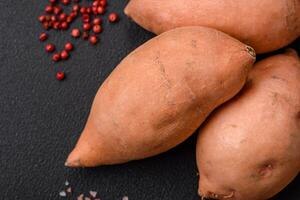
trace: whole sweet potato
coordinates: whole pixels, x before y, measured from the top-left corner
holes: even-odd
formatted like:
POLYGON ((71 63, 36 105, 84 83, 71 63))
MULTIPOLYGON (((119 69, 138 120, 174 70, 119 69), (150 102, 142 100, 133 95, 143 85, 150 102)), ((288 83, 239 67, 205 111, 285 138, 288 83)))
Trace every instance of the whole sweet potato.
POLYGON ((249 71, 255 59, 255 54, 253 49, 223 33, 213 29, 201 27, 184 27, 167 32, 149 41, 134 51, 122 61, 107 79, 100 88, 94 100, 86 126, 75 148, 68 158, 66 165, 71 167, 92 166, 121 163, 154 155, 166 151, 180 143, 191 135, 213 109, 235 95, 243 86, 249 71))
POLYGON ((250 72, 248 80, 240 94, 214 111, 200 130, 197 143, 197 162, 200 173, 199 188, 200 195, 221 200, 265 200, 273 196, 284 188, 300 171, 300 64, 299 59, 295 52, 290 50, 287 54, 281 54, 267 58, 254 65, 254 69, 250 72))
POLYGON ((300 0, 208 0, 131 0, 125 9, 125 13, 140 25, 146 29, 157 34, 178 27, 196 25, 205 26, 215 28, 228 34, 253 47, 257 53, 263 53, 272 51, 280 48, 290 43, 300 35, 300 0))

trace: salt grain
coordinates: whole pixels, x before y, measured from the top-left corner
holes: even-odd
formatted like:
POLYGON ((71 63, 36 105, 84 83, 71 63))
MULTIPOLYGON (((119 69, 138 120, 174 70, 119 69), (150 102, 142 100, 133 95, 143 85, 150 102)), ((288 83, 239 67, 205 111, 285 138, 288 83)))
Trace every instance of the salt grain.
POLYGON ((69 186, 69 182, 67 180, 65 183, 65 186, 69 186))
POLYGON ((69 189, 68 187, 66 191, 69 193, 73 192, 72 191, 71 187, 69 187, 69 189))
POLYGON ((77 199, 78 200, 83 200, 84 196, 83 194, 82 194, 78 196, 77 199))
POLYGON ((64 197, 68 196, 67 195, 65 191, 61 191, 59 194, 59 196, 64 197))
POLYGON ((95 198, 97 196, 97 192, 95 191, 91 191, 89 192, 91 196, 95 198))

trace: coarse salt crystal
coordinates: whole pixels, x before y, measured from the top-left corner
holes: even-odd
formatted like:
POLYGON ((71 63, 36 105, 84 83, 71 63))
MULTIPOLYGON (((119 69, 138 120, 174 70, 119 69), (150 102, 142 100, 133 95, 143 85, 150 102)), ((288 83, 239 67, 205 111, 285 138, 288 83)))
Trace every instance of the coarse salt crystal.
POLYGON ((65 181, 65 186, 69 186, 69 182, 67 181, 65 181))
POLYGON ((64 197, 68 196, 67 195, 65 191, 61 191, 59 194, 59 196, 64 197))
POLYGON ((95 191, 91 191, 89 192, 91 196, 95 198, 97 196, 97 192, 95 191))
POLYGON ((69 187, 69 189, 68 187, 66 191, 69 193, 73 192, 72 191, 71 187, 69 187))
POLYGON ((82 194, 78 196, 77 199, 78 200, 83 200, 84 196, 83 194, 82 194))

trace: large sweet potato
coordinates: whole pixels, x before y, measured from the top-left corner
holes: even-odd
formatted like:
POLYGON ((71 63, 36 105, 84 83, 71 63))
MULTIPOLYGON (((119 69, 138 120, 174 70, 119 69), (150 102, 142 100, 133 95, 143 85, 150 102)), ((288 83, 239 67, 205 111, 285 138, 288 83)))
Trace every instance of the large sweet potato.
POLYGON ((165 33, 149 41, 134 51, 121 62, 100 88, 94 100, 86 126, 74 150, 69 156, 66 165, 73 167, 121 163, 154 155, 166 151, 180 143, 191 135, 213 109, 235 95, 243 86, 249 71, 255 59, 255 54, 253 49, 223 33, 213 29, 201 27, 187 27, 173 30, 165 33))
POLYGON ((288 44, 300 36, 300 0, 208 0, 131 0, 125 9, 125 13, 140 25, 146 29, 157 34, 178 27, 196 25, 206 26, 217 29, 226 33, 253 47, 257 53, 262 53, 272 51, 280 48, 288 44))
POLYGON ((285 187, 300 171, 300 62, 295 52, 291 52, 270 57, 254 65, 254 69, 250 73, 249 78, 244 88, 240 94, 216 110, 207 121, 200 130, 197 145, 197 162, 200 173, 199 188, 199 192, 202 196, 209 197, 221 200, 265 200, 273 196, 285 187))

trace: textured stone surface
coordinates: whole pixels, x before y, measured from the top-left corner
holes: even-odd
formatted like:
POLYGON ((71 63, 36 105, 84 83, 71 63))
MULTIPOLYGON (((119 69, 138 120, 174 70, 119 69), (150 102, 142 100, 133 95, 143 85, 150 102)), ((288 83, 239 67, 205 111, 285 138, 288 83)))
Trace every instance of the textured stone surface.
MULTIPOLYGON (((42 29, 36 18, 42 13, 47 1, 28 0, 8 1, 0 0, 0 150, 0 199, 9 200, 49 200, 60 199, 59 192, 65 188, 64 184, 67 179, 73 191, 73 196, 66 199, 73 199, 82 193, 88 194, 89 190, 97 191, 102 200, 121 200, 123 196, 128 196, 130 200, 197 200, 197 171, 195 163, 195 136, 173 150, 155 157, 122 165, 102 167, 93 169, 68 169, 64 167, 64 161, 75 144, 84 125, 95 93, 101 84, 123 57, 135 48, 153 36, 137 26, 121 13, 127 1, 119 0, 110 0, 109 10, 119 11, 121 18, 121 22, 112 25, 105 23, 99 45, 92 46, 87 42, 71 39, 68 32, 60 32, 50 31, 50 42, 63 45, 68 40, 74 42, 76 48, 69 61, 53 64, 51 57, 44 52, 44 45, 37 40, 42 29), (54 78, 56 70, 64 70, 67 74, 67 79, 61 83, 54 78)), ((300 200, 300 177, 280 194, 276 200, 300 200)), ((76 27, 77 22, 71 26, 76 27)))

